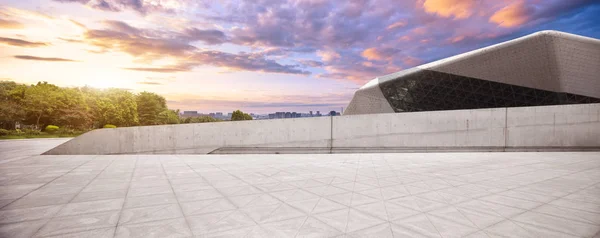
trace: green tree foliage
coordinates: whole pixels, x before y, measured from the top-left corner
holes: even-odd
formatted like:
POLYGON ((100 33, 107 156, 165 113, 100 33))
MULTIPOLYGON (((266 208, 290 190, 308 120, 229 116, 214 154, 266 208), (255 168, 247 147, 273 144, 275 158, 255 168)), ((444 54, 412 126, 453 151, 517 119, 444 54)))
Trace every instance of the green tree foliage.
POLYGON ((6 81, 0 81, 0 128, 9 129, 14 129, 15 122, 24 120, 26 115, 25 110, 21 107, 21 103, 22 97, 19 96, 18 93, 24 91, 24 85, 19 85, 14 82, 6 81))
POLYGON ((253 119, 250 115, 239 110, 237 110, 232 113, 231 121, 251 120, 253 119))
POLYGON ((179 124, 180 122, 179 113, 178 109, 177 111, 173 110, 169 110, 167 109, 158 114, 158 120, 160 124, 179 124))
MULTIPOLYGON (((165 112, 167 109, 166 103, 166 99, 163 97, 154 93, 146 92, 142 92, 136 95, 137 109, 140 124, 145 125, 156 125, 163 124, 165 118, 159 119, 159 114, 163 113, 163 117, 169 116, 169 112, 165 112)), ((168 124, 174 124, 172 123, 165 123, 168 124)))
POLYGON ((39 127, 41 121, 48 121, 53 112, 60 106, 58 99, 60 95, 60 88, 52 84, 48 84, 47 82, 38 82, 37 84, 26 88, 24 91, 24 96, 22 102, 23 107, 26 111, 28 118, 32 119, 35 125, 39 127))
POLYGON ((208 116, 201 116, 199 117, 190 117, 186 118, 181 121, 183 123, 199 123, 214 122, 218 122, 223 120, 218 119, 208 116))
POLYGON ((76 88, 62 88, 46 82, 40 82, 34 85, 24 85, 6 81, 0 81, 0 128, 13 130, 16 122, 26 125, 37 125, 37 128, 44 128, 48 125, 57 125, 63 130, 85 130, 102 127, 109 124, 121 127, 140 125, 180 124, 179 112, 167 109, 165 98, 157 94, 146 92, 135 94, 123 89, 97 89, 88 87, 76 88))

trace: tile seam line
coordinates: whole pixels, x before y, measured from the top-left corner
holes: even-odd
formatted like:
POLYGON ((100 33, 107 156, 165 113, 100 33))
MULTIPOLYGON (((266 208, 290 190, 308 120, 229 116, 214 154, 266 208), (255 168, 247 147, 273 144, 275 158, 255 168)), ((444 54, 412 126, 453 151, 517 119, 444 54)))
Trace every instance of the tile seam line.
MULTIPOLYGON (((42 226, 40 226, 32 236, 32 237, 38 234, 42 229, 46 227, 48 223, 52 221, 70 202, 94 180, 107 168, 115 161, 113 159, 110 164, 103 168, 101 172, 97 174, 94 178, 90 180, 90 182, 85 185, 82 189, 69 200, 66 204, 62 204, 61 208, 42 226)), ((98 155, 94 155, 91 159, 83 163, 75 168, 64 174, 58 177, 57 178, 57 179, 65 175, 70 173, 74 170, 92 161, 98 157, 98 155)), ((54 181, 53 179, 51 182, 54 181)))
MULTIPOLYGON (((168 176, 164 167, 164 165, 161 158, 158 158, 159 161, 161 165, 162 170, 165 175, 170 187, 173 194, 177 202, 177 206, 178 206, 181 213, 192 236, 194 235, 190 224, 187 217, 184 212, 178 197, 175 192, 173 187, 171 183, 171 178, 168 176)), ((174 158, 181 160, 181 158, 175 156, 174 158)), ((116 229, 115 231, 115 236, 116 234, 116 229)), ((136 168, 137 170, 137 165, 136 168)))
POLYGON ((121 219, 123 213, 124 207, 126 203, 133 178, 138 166, 137 165, 139 160, 138 156, 134 156, 135 160, 134 168, 131 174, 129 182, 125 195, 123 203, 120 212, 119 210, 119 215, 116 223, 114 232, 113 233, 113 237, 115 237, 117 233, 117 231, 119 227, 119 223, 121 219))

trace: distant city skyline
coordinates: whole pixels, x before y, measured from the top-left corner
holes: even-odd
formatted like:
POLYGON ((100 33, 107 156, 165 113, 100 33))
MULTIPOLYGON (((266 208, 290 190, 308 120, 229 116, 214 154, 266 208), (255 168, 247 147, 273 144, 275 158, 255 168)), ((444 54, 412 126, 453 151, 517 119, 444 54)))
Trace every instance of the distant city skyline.
POLYGON ((347 105, 357 89, 373 78, 543 30, 556 30, 600 39, 600 2, 596 0, 514 0, 492 1, 464 0, 294 0, 264 1, 244 0, 200 1, 178 0, 42 0, 37 1, 3 0, 0 9, 0 79, 30 84, 44 81, 64 87, 80 87, 86 85, 101 88, 123 88, 135 93, 143 91, 155 92, 165 97, 171 109, 227 112, 237 110, 258 113, 282 111, 331 111, 347 105))

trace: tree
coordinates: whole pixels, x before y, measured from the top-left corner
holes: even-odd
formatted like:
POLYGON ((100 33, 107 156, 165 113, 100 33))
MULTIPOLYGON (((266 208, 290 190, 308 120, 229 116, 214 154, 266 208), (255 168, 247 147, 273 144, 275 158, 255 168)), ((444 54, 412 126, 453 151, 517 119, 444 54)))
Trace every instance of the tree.
POLYGON ((180 123, 179 114, 179 110, 169 110, 167 109, 160 113, 159 113, 157 117, 160 124, 178 124, 180 123))
POLYGON ((252 120, 252 117, 250 115, 239 110, 237 110, 232 113, 231 121, 251 120, 252 120))
POLYGON ((182 123, 197 123, 214 122, 218 122, 223 120, 218 119, 208 116, 201 116, 199 117, 189 117, 182 120, 182 123))
POLYGON ((42 117, 46 117, 47 120, 51 113, 59 107, 58 99, 60 92, 60 88, 52 84, 48 84, 47 82, 38 82, 37 84, 26 88, 24 92, 23 105, 28 116, 34 117, 35 125, 39 128, 42 117))
POLYGON ((136 95, 137 108, 137 112, 139 117, 139 121, 141 125, 150 125, 167 124, 163 123, 159 119, 159 114, 163 113, 165 115, 170 113, 164 111, 167 110, 166 99, 163 97, 154 93, 146 92, 142 92, 136 95))
POLYGON ((93 94, 87 100, 93 103, 92 109, 95 121, 94 126, 97 127, 101 127, 106 124, 111 124, 120 127, 139 125, 137 109, 137 105, 134 94, 122 89, 118 89, 110 88, 112 89, 100 90, 89 90, 89 92, 93 94))
POLYGON ((26 115, 25 111, 22 108, 21 99, 22 101, 22 92, 24 91, 25 87, 14 82, 6 81, 0 81, 0 128, 9 129, 14 129, 15 124, 16 122, 24 120, 26 115))

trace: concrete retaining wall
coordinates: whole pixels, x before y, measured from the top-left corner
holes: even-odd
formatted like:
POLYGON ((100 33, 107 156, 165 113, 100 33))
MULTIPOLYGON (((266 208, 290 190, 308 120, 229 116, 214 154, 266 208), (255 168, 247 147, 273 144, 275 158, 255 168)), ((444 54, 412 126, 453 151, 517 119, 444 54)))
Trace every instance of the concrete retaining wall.
POLYGON ((376 114, 330 117, 228 122, 136 127, 94 130, 71 140, 45 153, 50 154, 200 154, 215 153, 331 153, 421 151, 477 151, 595 149, 600 148, 600 104, 507 108, 425 112, 376 114))

